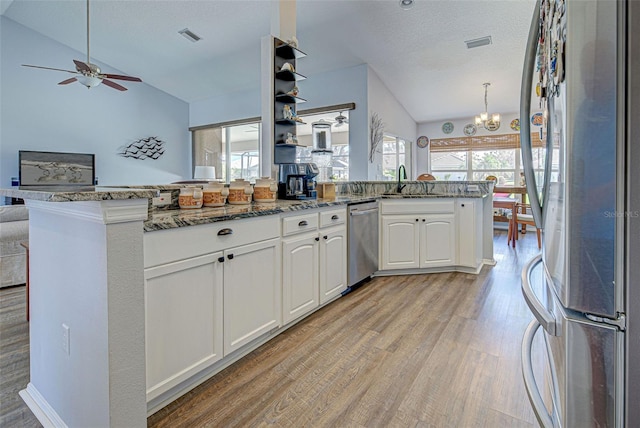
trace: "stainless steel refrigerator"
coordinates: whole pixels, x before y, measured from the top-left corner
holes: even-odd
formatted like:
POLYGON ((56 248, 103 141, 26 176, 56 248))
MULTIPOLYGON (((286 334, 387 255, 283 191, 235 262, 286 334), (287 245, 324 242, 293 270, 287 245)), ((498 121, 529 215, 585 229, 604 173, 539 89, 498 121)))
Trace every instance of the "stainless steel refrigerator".
POLYGON ((521 148, 529 196, 536 224, 543 229, 542 253, 527 264, 522 275, 522 292, 535 318, 526 330, 522 345, 522 363, 524 383, 538 421, 544 427, 605 427, 640 426, 640 144, 638 128, 640 124, 639 56, 640 50, 640 2, 605 0, 539 0, 534 11, 523 71, 521 106, 521 148), (540 130, 546 142, 544 174, 535 170, 530 135, 540 130), (543 126, 539 129, 530 114, 532 105, 543 110, 543 126), (535 376, 532 361, 544 361, 545 376, 535 376), (542 335, 541 346, 533 346, 537 333, 542 335))

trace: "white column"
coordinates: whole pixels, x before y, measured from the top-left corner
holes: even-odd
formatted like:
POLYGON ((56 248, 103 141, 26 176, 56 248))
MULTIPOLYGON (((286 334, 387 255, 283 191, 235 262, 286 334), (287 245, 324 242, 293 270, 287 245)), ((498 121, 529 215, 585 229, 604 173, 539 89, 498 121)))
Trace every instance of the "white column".
POLYGON ((52 202, 26 201, 29 208, 31 317, 30 326, 30 383, 20 394, 44 426, 95 427, 146 427, 145 342, 143 268, 143 222, 147 217, 147 199, 79 202, 52 202))

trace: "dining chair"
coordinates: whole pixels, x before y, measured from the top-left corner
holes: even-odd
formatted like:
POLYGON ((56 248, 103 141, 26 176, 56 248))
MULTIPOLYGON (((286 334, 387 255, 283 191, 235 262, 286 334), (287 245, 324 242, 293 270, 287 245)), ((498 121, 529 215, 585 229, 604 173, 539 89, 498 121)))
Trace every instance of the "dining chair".
POLYGON ((510 219, 508 236, 512 243, 512 246, 515 247, 515 241, 518 240, 519 232, 519 225, 531 225, 536 227, 537 241, 539 250, 541 247, 541 231, 535 224, 532 214, 526 214, 526 209, 531 207, 527 204, 517 203, 515 209, 509 214, 506 216, 510 219))
POLYGON ((435 181, 436 179, 436 177, 431 174, 426 173, 419 175, 417 178, 417 180, 422 181, 435 181))

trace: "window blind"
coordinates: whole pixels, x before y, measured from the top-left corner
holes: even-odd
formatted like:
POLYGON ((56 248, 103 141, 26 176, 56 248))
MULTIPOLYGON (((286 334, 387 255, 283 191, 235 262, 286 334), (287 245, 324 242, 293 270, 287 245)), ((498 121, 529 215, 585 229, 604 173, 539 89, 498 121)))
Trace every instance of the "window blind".
MULTIPOLYGON (((475 150, 520 149, 520 134, 502 134, 500 135, 488 135, 482 136, 460 137, 437 139, 432 139, 430 143, 430 151, 435 152, 468 151, 475 150)), ((544 148, 545 144, 538 133, 532 133, 531 138, 533 147, 538 148, 544 148)))

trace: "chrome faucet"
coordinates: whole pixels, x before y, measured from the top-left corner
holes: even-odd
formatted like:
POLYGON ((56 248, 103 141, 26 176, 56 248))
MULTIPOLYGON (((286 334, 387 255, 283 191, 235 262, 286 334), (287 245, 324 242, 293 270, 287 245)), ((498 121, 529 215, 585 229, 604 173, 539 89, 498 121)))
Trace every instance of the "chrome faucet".
POLYGON ((407 179, 406 170, 404 165, 400 165, 398 170, 398 174, 397 193, 401 193, 402 189, 407 186, 405 185, 401 185, 401 179, 407 179))

